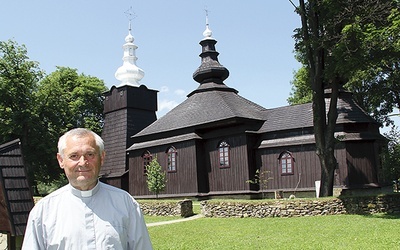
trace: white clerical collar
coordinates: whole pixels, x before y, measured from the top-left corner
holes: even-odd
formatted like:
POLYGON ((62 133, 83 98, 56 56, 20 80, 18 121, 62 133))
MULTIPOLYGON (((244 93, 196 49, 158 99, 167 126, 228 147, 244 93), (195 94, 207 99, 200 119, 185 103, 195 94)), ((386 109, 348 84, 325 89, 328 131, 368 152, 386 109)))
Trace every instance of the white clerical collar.
POLYGON ((92 196, 97 193, 97 191, 100 189, 99 180, 96 185, 93 189, 84 191, 80 190, 79 190, 75 188, 70 184, 72 194, 73 194, 78 197, 83 198, 91 197, 92 196))

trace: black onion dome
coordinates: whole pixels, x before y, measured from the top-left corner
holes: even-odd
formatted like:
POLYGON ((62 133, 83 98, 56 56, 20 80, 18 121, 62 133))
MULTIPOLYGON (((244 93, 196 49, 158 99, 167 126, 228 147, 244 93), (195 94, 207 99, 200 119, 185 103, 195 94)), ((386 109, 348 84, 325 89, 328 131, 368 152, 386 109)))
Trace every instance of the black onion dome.
POLYGON ((197 70, 193 73, 193 79, 200 84, 212 82, 219 84, 222 84, 224 80, 228 78, 230 72, 226 68, 219 63, 218 58, 219 53, 215 49, 216 40, 210 37, 206 37, 206 38, 199 42, 202 47, 202 53, 200 54, 201 60, 201 64, 197 70))

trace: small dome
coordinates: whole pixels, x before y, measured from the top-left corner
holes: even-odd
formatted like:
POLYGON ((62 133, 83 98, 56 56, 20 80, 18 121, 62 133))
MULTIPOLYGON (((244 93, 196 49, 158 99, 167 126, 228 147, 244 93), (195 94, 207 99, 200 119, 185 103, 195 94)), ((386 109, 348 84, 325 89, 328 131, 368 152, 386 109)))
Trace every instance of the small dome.
POLYGON ((205 39, 211 38, 212 34, 211 28, 210 30, 208 25, 206 25, 206 28, 204 32, 203 31, 203 35, 205 39))
POLYGON ((130 32, 129 33, 125 38, 125 42, 128 43, 133 43, 134 39, 134 37, 132 36, 130 32))

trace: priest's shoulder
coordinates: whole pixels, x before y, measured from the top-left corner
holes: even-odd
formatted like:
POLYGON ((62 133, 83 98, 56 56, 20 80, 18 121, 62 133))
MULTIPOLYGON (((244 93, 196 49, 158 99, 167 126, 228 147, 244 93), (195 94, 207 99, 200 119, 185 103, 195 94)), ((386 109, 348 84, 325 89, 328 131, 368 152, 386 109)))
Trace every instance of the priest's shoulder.
POLYGON ((130 196, 132 196, 129 193, 124 190, 110 185, 102 182, 100 182, 101 188, 103 188, 111 192, 114 192, 127 195, 130 196))

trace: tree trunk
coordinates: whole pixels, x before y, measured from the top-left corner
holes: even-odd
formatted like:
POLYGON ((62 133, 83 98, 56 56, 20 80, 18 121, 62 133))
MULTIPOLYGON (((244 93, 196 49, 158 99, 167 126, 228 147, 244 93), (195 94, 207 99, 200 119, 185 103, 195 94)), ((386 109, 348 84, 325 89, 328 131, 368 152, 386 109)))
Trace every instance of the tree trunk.
POLYGON ((328 155, 318 157, 320 158, 321 166, 321 180, 320 193, 320 197, 324 197, 331 196, 333 195, 334 177, 334 173, 335 169, 334 165, 336 165, 336 161, 334 155, 333 157, 328 154, 328 155), (331 161, 334 160, 334 162, 331 161))
POLYGON ((333 196, 334 173, 336 166, 336 159, 334 155, 335 139, 334 135, 336 123, 337 115, 338 81, 332 81, 329 111, 327 116, 325 100, 325 91, 324 68, 325 50, 322 44, 317 43, 323 34, 319 21, 318 0, 313 1, 309 1, 311 11, 307 12, 304 0, 299 0, 300 6, 299 12, 302 21, 303 41, 306 45, 306 54, 309 68, 311 85, 313 92, 313 124, 316 147, 316 153, 320 159, 321 171, 321 178, 320 197, 333 196))

